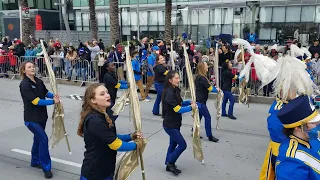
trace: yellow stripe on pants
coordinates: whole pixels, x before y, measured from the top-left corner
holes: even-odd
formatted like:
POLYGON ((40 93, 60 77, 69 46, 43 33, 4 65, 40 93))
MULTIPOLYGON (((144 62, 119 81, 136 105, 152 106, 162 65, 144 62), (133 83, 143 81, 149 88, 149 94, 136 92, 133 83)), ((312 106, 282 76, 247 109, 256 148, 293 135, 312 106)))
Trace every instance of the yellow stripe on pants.
POLYGON ((263 164, 261 170, 259 180, 275 180, 275 173, 272 167, 271 159, 272 155, 271 148, 271 142, 270 142, 265 156, 263 164))

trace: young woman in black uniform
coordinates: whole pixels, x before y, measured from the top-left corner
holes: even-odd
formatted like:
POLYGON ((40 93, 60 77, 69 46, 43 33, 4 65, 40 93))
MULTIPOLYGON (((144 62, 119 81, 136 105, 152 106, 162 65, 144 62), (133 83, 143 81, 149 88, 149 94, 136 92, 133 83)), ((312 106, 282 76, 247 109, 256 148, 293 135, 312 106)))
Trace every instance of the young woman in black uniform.
POLYGON ((230 61, 228 60, 226 60, 223 65, 222 68, 222 81, 223 81, 221 90, 222 89, 224 94, 224 98, 222 104, 222 116, 227 117, 228 117, 231 119, 236 120, 236 117, 234 117, 233 112, 233 110, 235 99, 231 91, 232 85, 232 80, 238 79, 238 76, 233 74, 231 70, 232 70, 232 65, 230 61), (230 102, 228 111, 228 115, 226 112, 226 106, 228 99, 230 102))
POLYGON ((48 138, 45 129, 48 116, 46 106, 55 104, 60 102, 58 95, 54 95, 47 90, 42 80, 38 79, 35 75, 35 68, 33 63, 29 61, 26 61, 21 64, 20 71, 20 75, 22 78, 20 85, 20 91, 24 106, 24 120, 25 124, 30 131, 34 134, 34 139, 32 148, 31 153, 31 166, 42 169, 46 178, 52 178, 51 167, 51 160, 48 148, 48 138), (45 99, 49 97, 51 99, 45 99))
POLYGON ((174 71, 169 71, 165 79, 162 100, 162 111, 163 123, 163 127, 165 131, 170 137, 170 141, 165 162, 166 166, 166 170, 171 172, 176 175, 182 172, 174 165, 179 157, 186 148, 187 146, 186 142, 180 132, 180 128, 182 124, 182 113, 190 112, 193 109, 197 107, 195 102, 191 103, 190 101, 183 101, 180 94, 181 90, 178 88, 180 80, 178 73, 174 71))
POLYGON ((212 135, 211 122, 211 116, 207 107, 206 103, 208 99, 208 94, 209 92, 213 92, 217 93, 220 89, 213 87, 210 83, 207 77, 208 67, 207 63, 205 62, 199 62, 197 66, 197 69, 198 73, 195 80, 196 92, 196 102, 200 104, 199 109, 200 121, 203 115, 205 119, 205 126, 206 134, 209 140, 209 141, 218 142, 219 140, 212 135))
POLYGON ((118 88, 119 89, 128 89, 128 85, 126 81, 122 80, 119 81, 115 69, 116 68, 113 62, 107 62, 105 66, 107 71, 106 72, 104 76, 103 81, 105 86, 108 90, 110 95, 111 101, 111 107, 110 105, 107 109, 107 113, 114 121, 119 117, 117 116, 113 116, 113 113, 111 109, 114 105, 116 101, 118 88))
POLYGON ((162 94, 163 91, 165 78, 168 72, 169 72, 167 68, 165 63, 166 63, 165 57, 161 55, 157 55, 156 60, 156 64, 154 68, 155 76, 155 80, 154 82, 155 88, 157 92, 157 96, 152 111, 154 115, 160 115, 160 106, 162 94))
POLYGON ((124 135, 118 135, 116 131, 115 123, 107 114, 106 110, 111 104, 110 96, 106 87, 102 84, 91 84, 86 90, 84 97, 84 101, 82 106, 81 117, 78 128, 77 134, 84 138, 86 151, 84 153, 84 158, 82 167, 80 180, 113 180, 116 162, 117 151, 131 151, 142 147, 142 135, 135 133, 124 135), (128 142, 133 140, 136 142, 128 142))

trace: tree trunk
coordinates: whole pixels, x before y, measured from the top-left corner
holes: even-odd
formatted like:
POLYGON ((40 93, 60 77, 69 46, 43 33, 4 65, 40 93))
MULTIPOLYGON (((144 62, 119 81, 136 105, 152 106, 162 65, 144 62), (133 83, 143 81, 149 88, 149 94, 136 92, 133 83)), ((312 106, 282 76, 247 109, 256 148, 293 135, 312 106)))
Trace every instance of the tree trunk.
MULTIPOLYGON (((22 19, 22 27, 19 28, 22 28, 22 40, 23 42, 26 46, 30 44, 31 42, 30 35, 35 33, 32 30, 32 26, 31 21, 32 23, 31 19, 22 19)), ((27 7, 28 7, 28 0, 20 0, 21 9, 27 7)))
POLYGON ((98 40, 98 30, 97 21, 95 9, 95 0, 89 0, 89 6, 90 22, 90 27, 92 38, 93 39, 98 40))
POLYGON ((172 17, 172 0, 166 0, 165 3, 165 40, 167 43, 171 41, 169 40, 172 40, 171 34, 172 34, 171 15, 172 17))
POLYGON ((110 15, 110 24, 111 44, 114 44, 116 40, 120 40, 119 25, 119 14, 118 1, 120 0, 110 0, 109 2, 110 12, 109 17, 110 15))

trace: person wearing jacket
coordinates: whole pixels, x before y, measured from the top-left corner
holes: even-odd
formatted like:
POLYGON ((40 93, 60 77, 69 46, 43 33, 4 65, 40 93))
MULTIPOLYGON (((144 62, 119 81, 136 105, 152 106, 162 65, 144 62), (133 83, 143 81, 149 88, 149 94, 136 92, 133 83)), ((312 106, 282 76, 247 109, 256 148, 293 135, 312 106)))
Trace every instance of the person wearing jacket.
POLYGON ((64 57, 64 53, 62 49, 61 50, 61 46, 56 46, 54 51, 53 55, 50 56, 53 61, 52 63, 53 65, 53 69, 54 73, 57 78, 62 78, 62 63, 61 59, 65 58, 64 57), (58 73, 59 71, 59 75, 58 73))
POLYGON ((147 71, 147 79, 146 92, 145 90, 146 95, 146 99, 151 100, 151 98, 149 96, 149 91, 154 81, 155 75, 155 71, 154 73, 153 67, 155 66, 156 58, 156 53, 159 49, 159 47, 157 46, 153 46, 152 49, 153 50, 151 54, 148 56, 147 61, 147 66, 148 64, 147 71))
POLYGON ((141 134, 135 132, 131 134, 122 135, 118 135, 114 121, 110 118, 106 112, 106 110, 111 104, 111 100, 108 91, 104 85, 96 83, 89 86, 86 90, 82 107, 81 116, 77 133, 79 136, 84 138, 85 146, 84 158, 81 170, 81 175, 80 180, 112 180, 115 172, 116 159, 117 155, 117 151, 131 151, 143 147, 143 138, 141 134), (129 142, 133 140, 134 142, 129 142))
POLYGON ((32 148, 31 153, 31 166, 33 167, 42 169, 46 178, 52 178, 51 165, 51 160, 48 147, 48 138, 45 129, 48 117, 47 112, 46 106, 56 104, 60 102, 58 94, 57 96, 48 91, 44 84, 42 80, 35 77, 35 67, 33 63, 29 61, 25 61, 21 64, 20 71, 20 75, 22 78, 20 85, 20 91, 24 106, 24 123, 27 127, 34 135, 34 139, 32 148))
POLYGON ((132 52, 132 65, 134 73, 135 80, 140 92, 141 96, 141 101, 147 101, 146 98, 144 91, 143 83, 142 78, 141 65, 139 59, 139 55, 137 51, 133 51, 135 52, 132 52))
POLYGON ((181 174, 181 170, 179 170, 175 164, 179 157, 187 147, 187 144, 180 131, 182 124, 182 114, 191 111, 197 107, 196 102, 187 101, 183 101, 180 94, 181 90, 178 88, 180 80, 179 74, 175 71, 169 71, 165 79, 162 100, 162 107, 163 127, 165 131, 170 137, 170 141, 167 153, 165 162, 166 166, 166 171, 170 171, 175 175, 181 174))
POLYGON ((111 109, 115 103, 116 102, 117 94, 118 89, 128 89, 128 83, 125 81, 121 80, 119 81, 115 71, 115 66, 113 62, 107 62, 105 66, 107 70, 106 74, 104 75, 103 82, 105 86, 108 90, 110 95, 111 102, 111 106, 107 108, 107 112, 110 117, 115 121, 117 118, 117 116, 113 116, 111 109))
POLYGON ((99 52, 100 51, 100 47, 98 45, 97 41, 93 41, 93 42, 89 44, 87 43, 85 44, 88 51, 89 49, 90 53, 90 58, 86 60, 88 60, 90 64, 90 68, 88 73, 89 73, 90 77, 92 78, 96 77, 95 74, 97 70, 98 69, 93 69, 98 66, 94 65, 97 63, 95 62, 94 61, 94 60, 96 56, 99 52))
POLYGON ((156 58, 156 64, 153 69, 155 74, 155 78, 154 85, 157 92, 157 95, 156 99, 154 103, 153 109, 152 111, 154 115, 159 116, 160 114, 160 104, 162 99, 162 95, 164 84, 165 78, 169 71, 168 70, 166 66, 166 62, 165 57, 161 55, 157 55, 156 58))
POLYGON ((213 87, 207 77, 208 67, 207 63, 205 62, 199 62, 197 66, 198 72, 198 73, 195 80, 196 94, 196 102, 198 103, 200 120, 201 120, 203 115, 205 119, 205 126, 206 134, 209 140, 210 141, 214 142, 218 142, 219 140, 212 135, 211 120, 211 116, 207 107, 208 93, 212 92, 216 93, 221 90, 218 88, 213 87))
POLYGON ((103 66, 107 61, 107 57, 108 55, 109 54, 105 53, 101 48, 99 52, 96 56, 94 60, 94 63, 96 67, 93 69, 96 69, 98 73, 96 75, 97 79, 99 79, 99 83, 103 83, 104 74, 103 72, 104 70, 103 71, 103 66))
POLYGON ((71 45, 68 49, 66 56, 66 62, 67 60, 66 66, 68 70, 67 73, 67 78, 68 76, 67 80, 70 81, 72 76, 72 72, 75 67, 75 65, 77 61, 77 57, 78 55, 74 47, 72 46, 71 45))
POLYGON ((231 91, 232 85, 232 80, 238 79, 238 76, 233 74, 231 71, 232 71, 232 65, 230 61, 228 60, 223 64, 222 69, 222 79, 223 83, 222 84, 222 88, 221 88, 224 94, 224 98, 222 104, 222 116, 227 117, 228 117, 231 119, 236 120, 236 117, 234 117, 233 112, 233 110, 235 99, 231 91), (228 111, 228 115, 226 112, 226 106, 228 99, 230 102, 228 111))
POLYGON ((283 131, 287 138, 282 142, 279 148, 279 153, 276 164, 276 180, 316 180, 320 179, 320 143, 319 139, 320 125, 320 115, 313 105, 310 104, 309 97, 305 95, 302 95, 292 100, 280 110, 277 116, 283 125, 283 131))
POLYGON ((21 40, 17 40, 16 45, 14 49, 14 55, 18 56, 19 57, 24 56, 25 54, 25 45, 21 40))

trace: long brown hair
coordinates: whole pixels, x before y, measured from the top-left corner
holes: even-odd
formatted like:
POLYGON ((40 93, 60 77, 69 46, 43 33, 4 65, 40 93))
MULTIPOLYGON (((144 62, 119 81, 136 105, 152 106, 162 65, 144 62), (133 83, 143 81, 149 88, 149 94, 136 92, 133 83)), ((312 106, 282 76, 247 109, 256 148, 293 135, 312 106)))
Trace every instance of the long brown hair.
POLYGON ((198 63, 197 66, 197 75, 199 76, 200 75, 206 78, 210 85, 210 82, 207 76, 207 72, 205 70, 205 63, 207 62, 202 62, 202 61, 198 63))
POLYGON ((30 61, 24 61, 20 66, 19 70, 20 78, 23 79, 26 77, 25 71, 26 67, 26 64, 30 63, 34 65, 34 63, 30 61))
POLYGON ((86 89, 85 93, 82 108, 80 120, 78 127, 77 134, 82 137, 83 137, 83 131, 84 121, 88 114, 95 110, 104 114, 106 120, 109 125, 109 127, 113 127, 113 123, 109 116, 97 106, 98 105, 93 104, 91 100, 95 97, 95 91, 99 86, 103 86, 105 85, 98 83, 94 83, 96 84, 92 84, 86 89))

